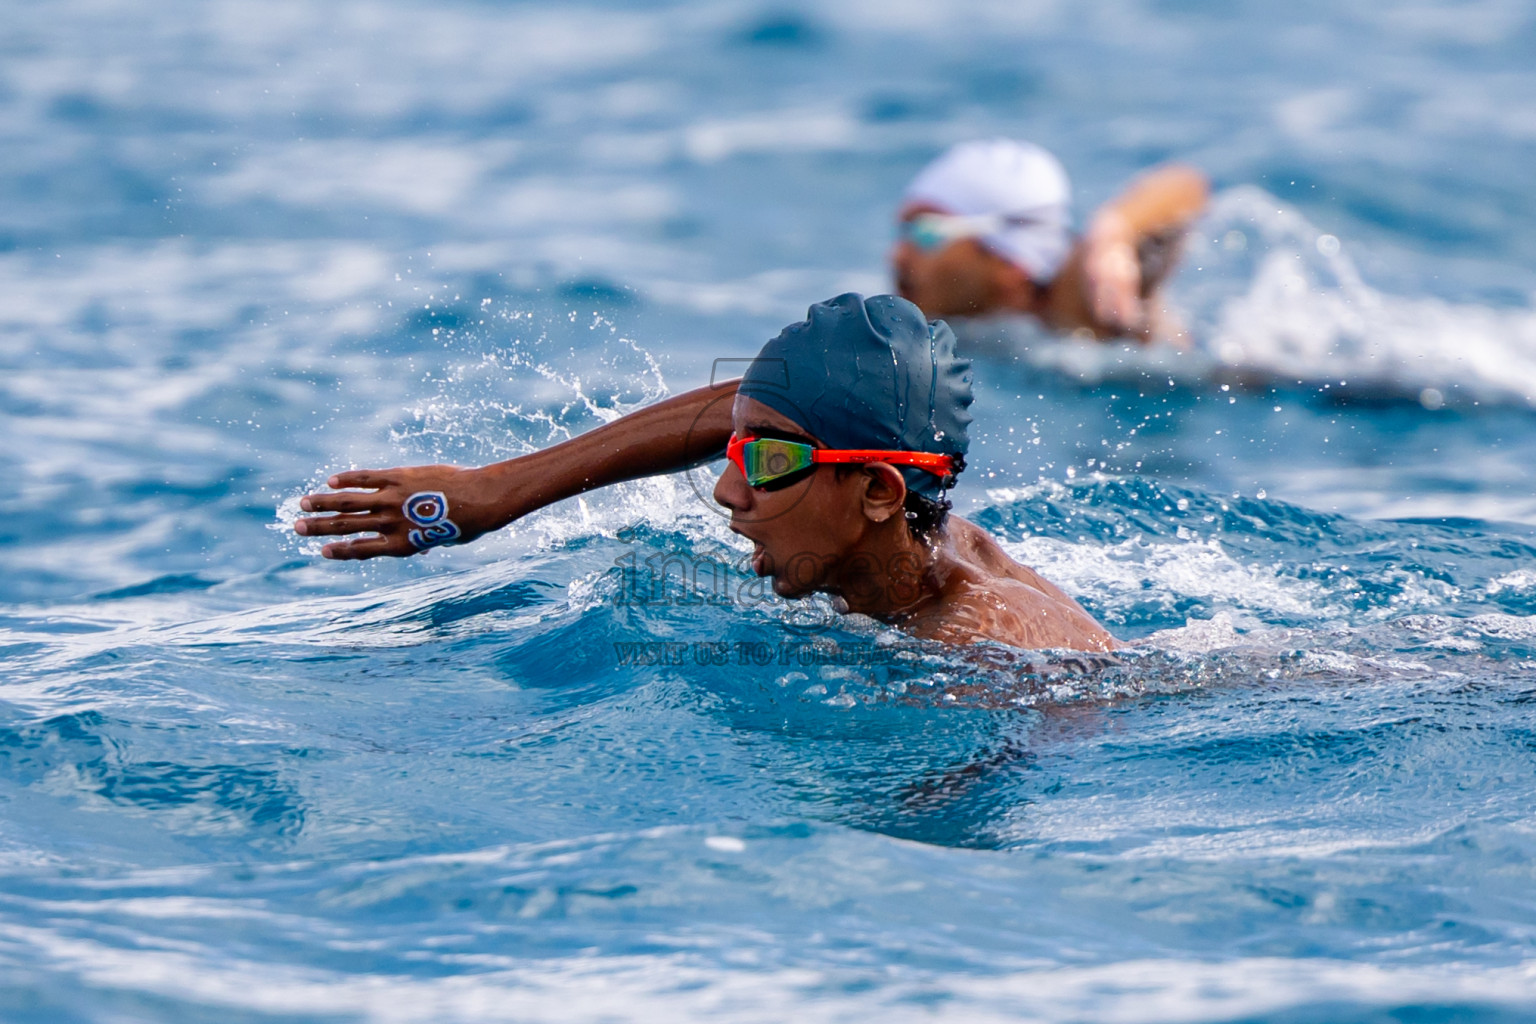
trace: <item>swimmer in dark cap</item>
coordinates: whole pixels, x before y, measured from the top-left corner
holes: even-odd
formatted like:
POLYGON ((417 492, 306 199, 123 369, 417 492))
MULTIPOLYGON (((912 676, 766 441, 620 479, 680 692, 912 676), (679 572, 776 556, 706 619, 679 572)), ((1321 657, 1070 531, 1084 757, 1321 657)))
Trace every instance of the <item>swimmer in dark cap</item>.
POLYGON ((969 362, 956 357, 954 336, 941 320, 930 324, 913 304, 892 296, 863 297, 849 293, 811 307, 806 321, 791 325, 765 345, 740 382, 703 388, 648 407, 553 448, 480 469, 428 466, 337 474, 329 486, 362 490, 309 495, 300 502, 304 511, 335 514, 298 520, 294 529, 303 536, 373 535, 325 545, 325 558, 348 559, 409 555, 436 545, 469 541, 556 501, 619 481, 680 470, 723 454, 729 459, 713 497, 731 512, 731 529, 753 542, 752 566, 784 598, 828 592, 842 610, 869 615, 925 638, 961 643, 989 640, 1031 649, 1108 650, 1115 642, 1070 596, 1012 559, 979 527, 949 513, 946 492, 963 469, 972 397, 969 362))

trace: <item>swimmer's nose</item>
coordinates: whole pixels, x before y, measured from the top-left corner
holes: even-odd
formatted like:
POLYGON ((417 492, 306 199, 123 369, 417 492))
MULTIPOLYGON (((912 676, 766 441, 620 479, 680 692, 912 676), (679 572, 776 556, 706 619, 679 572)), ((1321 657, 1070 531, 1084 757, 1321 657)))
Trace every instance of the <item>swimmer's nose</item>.
POLYGON ((744 512, 751 506, 753 491, 747 484, 743 475, 733 462, 728 462, 714 488, 713 496, 717 503, 735 512, 744 512))

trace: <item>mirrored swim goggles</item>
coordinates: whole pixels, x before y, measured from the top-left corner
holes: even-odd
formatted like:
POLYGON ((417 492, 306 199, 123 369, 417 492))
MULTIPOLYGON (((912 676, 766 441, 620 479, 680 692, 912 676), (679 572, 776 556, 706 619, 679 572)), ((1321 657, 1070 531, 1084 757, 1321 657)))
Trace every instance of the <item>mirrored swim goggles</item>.
POLYGON ((771 438, 739 437, 733 434, 727 446, 726 457, 737 466, 751 487, 772 490, 795 482, 790 478, 821 464, 862 464, 881 462, 899 466, 913 466, 945 479, 956 474, 951 455, 924 452, 856 449, 846 450, 816 448, 809 444, 771 438))
POLYGON ((1048 223, 1046 218, 1024 214, 1001 214, 955 215, 932 212, 918 214, 898 224, 898 237, 911 243, 924 252, 932 251, 959 239, 981 237, 1008 229, 1048 223))

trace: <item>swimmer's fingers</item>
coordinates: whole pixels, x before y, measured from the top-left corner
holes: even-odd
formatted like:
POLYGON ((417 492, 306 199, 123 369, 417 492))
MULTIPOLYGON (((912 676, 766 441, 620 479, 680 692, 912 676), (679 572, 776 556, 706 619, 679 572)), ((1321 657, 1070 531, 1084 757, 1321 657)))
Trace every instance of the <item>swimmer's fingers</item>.
POLYGON ((342 535, 364 532, 381 532, 401 526, 401 517, 397 515, 381 515, 370 511, 357 514, 343 514, 302 519, 295 523, 295 531, 304 536, 319 536, 342 535))
POLYGON ((405 557, 416 554, 423 549, 411 541, 407 525, 398 514, 368 514, 341 515, 303 520, 296 524, 296 530, 307 536, 328 536, 364 533, 369 535, 354 539, 326 544, 321 551, 323 557, 334 560, 360 560, 381 556, 405 557))
POLYGON ((401 527, 403 522, 398 510, 398 499, 392 500, 379 493, 342 492, 308 495, 301 499, 300 506, 305 513, 336 513, 332 515, 319 515, 298 519, 294 524, 294 531, 302 536, 325 536, 366 532, 383 532, 401 527))
POLYGON ((330 492, 307 495, 300 500, 300 508, 307 513, 350 513, 373 512, 397 503, 391 502, 378 493, 363 493, 354 492, 330 492))
POLYGON ((323 557, 334 560, 362 560, 384 555, 402 556, 416 553, 416 549, 405 538, 398 536, 372 536, 348 541, 326 544, 322 550, 323 557))
POLYGON ((381 489, 398 482, 400 470, 354 470, 335 474, 329 478, 326 485, 332 488, 344 488, 381 489))

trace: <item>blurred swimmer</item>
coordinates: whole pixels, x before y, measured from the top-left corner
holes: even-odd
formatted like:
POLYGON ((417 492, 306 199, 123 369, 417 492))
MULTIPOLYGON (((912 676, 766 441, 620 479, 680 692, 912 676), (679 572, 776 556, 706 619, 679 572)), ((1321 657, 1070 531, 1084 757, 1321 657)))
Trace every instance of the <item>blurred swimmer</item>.
POLYGON ((303 536, 374 535, 325 545, 325 558, 348 559, 410 555, 439 544, 467 542, 556 501, 624 480, 681 470, 724 454, 729 459, 712 495, 730 514, 730 529, 753 542, 752 568, 787 599, 827 592, 841 611, 865 614, 924 638, 963 644, 986 640, 1032 649, 1109 650, 1116 642, 1074 599, 1007 555, 981 528, 950 513, 946 493, 964 467, 972 398, 970 362, 956 356, 954 335, 942 321, 929 323, 916 306, 898 297, 846 294, 810 307, 807 320, 790 325, 765 345, 740 381, 703 388, 651 406, 543 451, 477 469, 437 466, 343 472, 329 479, 330 487, 361 489, 305 496, 303 511, 333 514, 298 520, 294 529, 303 536))
POLYGON ((1080 238, 1071 234, 1071 186, 1061 163, 1042 147, 1005 138, 957 144, 924 168, 907 188, 898 215, 900 235, 891 255, 896 290, 931 317, 1026 314, 1055 331, 1082 332, 1099 339, 1180 340, 1181 330, 1163 311, 1157 290, 1175 268, 1185 231, 1204 208, 1210 190, 1204 174, 1186 165, 1166 164, 1147 171, 1096 212, 1080 238))

